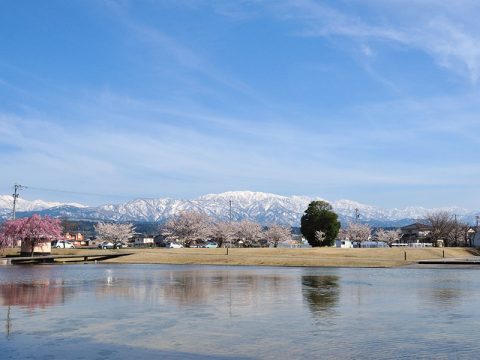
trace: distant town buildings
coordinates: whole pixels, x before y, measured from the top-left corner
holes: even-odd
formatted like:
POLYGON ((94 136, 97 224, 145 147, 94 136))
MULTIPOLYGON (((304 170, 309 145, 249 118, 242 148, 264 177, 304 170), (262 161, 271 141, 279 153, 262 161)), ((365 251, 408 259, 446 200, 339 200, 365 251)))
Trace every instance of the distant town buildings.
POLYGON ((79 232, 75 233, 71 233, 67 232, 64 235, 64 239, 73 243, 76 247, 88 245, 88 241, 85 240, 83 234, 79 232))

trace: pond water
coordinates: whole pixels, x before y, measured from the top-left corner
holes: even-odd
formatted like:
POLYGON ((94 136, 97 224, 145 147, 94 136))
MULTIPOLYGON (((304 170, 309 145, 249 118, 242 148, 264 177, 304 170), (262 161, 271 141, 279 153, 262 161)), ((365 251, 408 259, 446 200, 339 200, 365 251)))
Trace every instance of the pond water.
POLYGON ((478 357, 480 318, 480 272, 475 269, 371 269, 239 267, 152 265, 90 265, 0 266, 0 336, 0 359, 142 359, 156 358, 169 359, 387 359, 435 358, 440 359, 469 359, 478 357))

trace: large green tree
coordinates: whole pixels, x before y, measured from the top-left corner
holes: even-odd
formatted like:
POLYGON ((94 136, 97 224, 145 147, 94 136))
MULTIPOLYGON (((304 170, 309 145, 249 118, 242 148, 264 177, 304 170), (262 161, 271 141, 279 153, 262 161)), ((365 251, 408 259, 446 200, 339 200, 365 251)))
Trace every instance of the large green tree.
POLYGON ((333 210, 332 206, 327 202, 323 201, 312 201, 309 205, 301 219, 301 232, 308 242, 312 247, 325 246, 332 246, 338 234, 341 225, 336 214, 333 210), (315 235, 322 231, 323 236, 315 235))

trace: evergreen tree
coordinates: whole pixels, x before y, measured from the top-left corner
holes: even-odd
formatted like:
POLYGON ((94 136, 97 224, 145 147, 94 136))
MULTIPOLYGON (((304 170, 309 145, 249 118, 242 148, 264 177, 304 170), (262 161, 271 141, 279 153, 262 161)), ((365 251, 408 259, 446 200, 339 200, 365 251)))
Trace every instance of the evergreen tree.
POLYGON ((337 215, 333 210, 332 206, 328 202, 322 201, 312 201, 309 205, 301 219, 301 232, 308 242, 312 247, 325 246, 332 246, 338 234, 340 227, 341 226, 337 215), (317 232, 321 232, 325 235, 321 237, 316 236, 317 232))

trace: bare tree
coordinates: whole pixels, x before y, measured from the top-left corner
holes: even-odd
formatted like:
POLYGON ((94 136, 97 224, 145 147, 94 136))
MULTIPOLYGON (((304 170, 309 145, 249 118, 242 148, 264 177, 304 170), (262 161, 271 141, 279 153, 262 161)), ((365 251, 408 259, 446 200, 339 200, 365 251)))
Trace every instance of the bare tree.
POLYGON ((263 233, 261 225, 255 222, 244 220, 245 221, 238 222, 234 224, 235 228, 235 235, 238 245, 241 241, 244 247, 249 247, 258 246, 263 233))
POLYGON ((289 240, 292 239, 291 229, 290 227, 286 227, 276 224, 274 224, 270 226, 269 227, 265 233, 265 237, 269 245, 273 245, 274 248, 276 248, 280 242, 284 242, 289 240))
POLYGON ((401 231, 398 229, 394 230, 390 230, 380 229, 376 232, 376 237, 378 241, 381 241, 386 243, 390 246, 395 242, 399 240, 401 236, 401 231))
POLYGON ((162 229, 162 235, 169 241, 177 242, 186 247, 192 245, 194 241, 203 240, 211 235, 211 221, 209 217, 203 213, 192 211, 186 211, 178 214, 166 222, 162 229))
POLYGON ((438 246, 438 240, 443 240, 445 246, 450 246, 451 234, 454 230, 456 226, 456 222, 453 215, 449 212, 445 211, 437 211, 428 215, 426 219, 431 228, 430 232, 430 236, 433 243, 438 246))
POLYGON ((469 244, 469 232, 468 232, 470 228, 469 225, 462 222, 454 221, 453 227, 452 231, 448 235, 447 239, 448 246, 468 246, 469 244))
POLYGON ((94 226, 97 238, 101 241, 108 241, 113 243, 115 249, 121 243, 130 241, 128 240, 133 237, 135 233, 135 228, 133 224, 129 223, 120 224, 100 222, 94 226))
POLYGON ((362 242, 368 240, 370 236, 371 232, 371 228, 368 224, 350 223, 346 229, 345 228, 345 233, 347 238, 352 241, 362 242))

